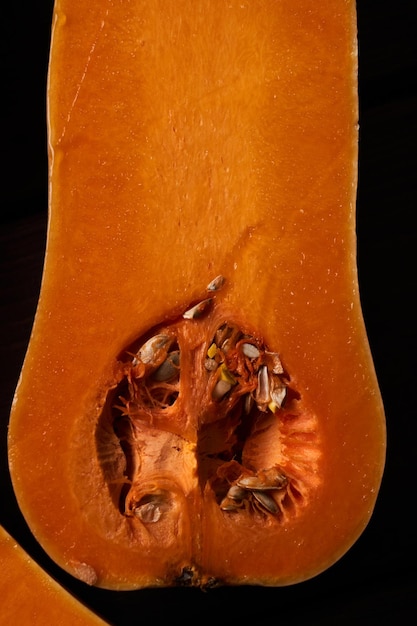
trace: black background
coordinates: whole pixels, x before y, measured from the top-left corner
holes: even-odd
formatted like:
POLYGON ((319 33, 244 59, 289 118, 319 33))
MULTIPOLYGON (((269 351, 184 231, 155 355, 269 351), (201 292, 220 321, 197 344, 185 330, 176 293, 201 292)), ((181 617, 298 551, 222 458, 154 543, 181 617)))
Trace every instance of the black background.
POLYGON ((416 211, 417 7, 416 0, 358 0, 358 15, 360 66, 360 155, 357 215, 358 263, 363 311, 386 410, 388 437, 387 466, 375 513, 364 534, 346 556, 326 572, 312 580, 289 588, 221 588, 207 592, 194 589, 145 590, 132 592, 110 592, 88 587, 61 571, 44 553, 26 526, 14 498, 7 467, 7 424, 12 398, 30 334, 40 286, 47 222, 47 171, 45 105, 46 76, 53 0, 21 0, 3 6, 1 46, 2 118, 2 199, 0 223, 0 364, 0 523, 54 578, 114 626, 138 623, 144 620, 197 622, 205 618, 219 624, 239 623, 296 625, 359 624, 409 624, 417 618, 417 526, 414 508, 417 483, 416 375, 415 254, 417 243, 413 215, 416 211))

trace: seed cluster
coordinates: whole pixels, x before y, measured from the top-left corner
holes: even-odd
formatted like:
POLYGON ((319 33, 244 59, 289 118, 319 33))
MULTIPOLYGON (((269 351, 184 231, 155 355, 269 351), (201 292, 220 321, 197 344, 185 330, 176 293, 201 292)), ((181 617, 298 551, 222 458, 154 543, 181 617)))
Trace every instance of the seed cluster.
POLYGON ((209 374, 211 393, 213 400, 220 402, 230 395, 237 397, 244 397, 245 412, 249 413, 254 404, 263 412, 268 410, 273 412, 282 407, 286 398, 288 382, 278 353, 266 351, 253 337, 245 334, 236 326, 224 323, 216 332, 207 350, 205 362, 205 368, 209 374))
MULTIPOLYGON (((271 419, 271 414, 279 412, 294 393, 278 353, 269 351, 262 342, 253 335, 243 332, 239 326, 228 321, 219 325, 206 346, 203 362, 199 362, 204 382, 206 409, 202 412, 201 433, 200 441, 216 442, 217 448, 196 447, 202 467, 201 474, 212 486, 221 510, 228 513, 244 510, 279 516, 287 493, 293 488, 289 479, 278 465, 258 471, 244 460, 245 442, 252 432, 271 419), (207 434, 212 425, 217 434, 213 438, 207 434), (205 410, 208 417, 204 422, 205 410)), ((173 324, 147 338, 130 356, 130 362, 124 365, 124 387, 120 385, 118 397, 121 404, 113 408, 120 413, 115 415, 114 429, 119 438, 127 459, 126 486, 121 510, 146 524, 156 523, 169 511, 169 499, 166 494, 158 491, 137 498, 136 492, 140 482, 140 451, 136 437, 135 417, 143 418, 144 412, 151 417, 153 410, 166 409, 174 405, 180 393, 181 353, 187 347, 173 324)), ((182 314, 182 325, 204 319, 212 309, 215 295, 198 301, 182 314)), ((223 286, 224 278, 218 275, 206 288, 212 294, 223 286)))
POLYGON ((250 506, 263 512, 266 511, 272 514, 277 514, 280 508, 272 493, 284 490, 288 483, 287 477, 276 467, 262 471, 255 475, 244 475, 238 478, 229 489, 226 496, 221 502, 220 506, 223 511, 235 511, 241 508, 250 506))
POLYGON ((180 352, 174 336, 166 334, 158 334, 153 336, 144 343, 134 355, 127 373, 128 385, 128 398, 121 398, 129 413, 133 415, 135 406, 154 408, 166 408, 174 403, 179 393, 180 363, 180 352))

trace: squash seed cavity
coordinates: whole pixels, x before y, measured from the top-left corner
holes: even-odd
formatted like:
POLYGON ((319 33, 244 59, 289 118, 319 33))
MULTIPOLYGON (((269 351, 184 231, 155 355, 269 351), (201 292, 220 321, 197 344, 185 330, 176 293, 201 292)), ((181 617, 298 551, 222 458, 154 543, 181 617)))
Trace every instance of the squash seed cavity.
MULTIPOLYGON (((223 515, 247 515, 279 521, 306 505, 308 494, 320 484, 318 468, 320 453, 315 416, 304 416, 298 409, 300 396, 292 384, 279 353, 268 349, 259 337, 247 332, 232 321, 224 321, 213 328, 213 314, 217 292, 224 284, 224 277, 218 276, 206 287, 213 295, 185 309, 183 314, 169 324, 156 328, 122 353, 116 365, 120 380, 108 398, 107 410, 113 431, 125 458, 112 473, 108 488, 118 491, 119 512, 146 526, 161 524, 170 513, 170 494, 162 489, 136 498, 141 482, 145 477, 146 445, 140 443, 159 430, 176 438, 186 437, 180 424, 193 424, 198 483, 195 487, 203 496, 208 486, 223 515)), ((166 447, 158 453, 152 452, 156 471, 162 462, 175 476, 177 459, 172 451, 171 466, 166 447)), ((173 445, 172 449, 180 450, 181 446, 173 445)), ((109 475, 108 462, 106 457, 106 471, 109 475)))

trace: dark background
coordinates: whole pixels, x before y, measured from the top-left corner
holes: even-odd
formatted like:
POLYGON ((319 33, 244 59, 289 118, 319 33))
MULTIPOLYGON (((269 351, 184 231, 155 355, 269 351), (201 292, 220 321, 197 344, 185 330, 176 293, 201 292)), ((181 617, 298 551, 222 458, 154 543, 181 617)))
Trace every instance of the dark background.
POLYGON ((417 244, 413 215, 416 211, 417 7, 416 0, 358 0, 360 67, 360 155, 357 215, 358 261, 363 310, 386 411, 388 435, 387 466, 375 513, 364 534, 346 556, 326 572, 312 580, 289 588, 222 588, 205 592, 193 589, 144 590, 136 592, 111 592, 89 588, 61 571, 44 553, 26 526, 15 501, 8 472, 6 441, 10 405, 30 334, 40 286, 47 222, 47 180, 45 96, 52 0, 7 2, 2 12, 1 63, 2 101, 2 196, 0 226, 0 428, 0 522, 29 553, 65 587, 115 626, 152 619, 152 623, 168 620, 191 623, 205 618, 219 624, 237 623, 298 625, 409 624, 417 618, 417 527, 414 509, 416 486, 416 369, 415 252, 417 244))

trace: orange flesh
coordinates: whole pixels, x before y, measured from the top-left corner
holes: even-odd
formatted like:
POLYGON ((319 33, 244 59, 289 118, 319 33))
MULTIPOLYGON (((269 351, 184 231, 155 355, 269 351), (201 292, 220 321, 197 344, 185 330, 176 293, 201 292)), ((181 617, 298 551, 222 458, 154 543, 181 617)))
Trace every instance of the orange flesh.
POLYGON ((86 608, 43 571, 24 551, 2 527, 0 527, 0 564, 1 568, 0 583, 1 600, 0 619, 1 624, 18 624, 22 626, 44 626, 48 624, 58 624, 62 626, 104 626, 105 622, 86 608))
MULTIPOLYGON (((57 0, 54 17, 49 86, 50 218, 43 284, 33 332, 12 410, 9 445, 11 474, 19 503, 33 532, 50 555, 66 570, 99 586, 119 589, 170 584, 192 572, 192 584, 231 583, 290 584, 313 576, 336 561, 361 534, 373 510, 386 456, 384 414, 362 318, 356 271, 355 208, 357 152, 357 65, 355 3, 336 0, 250 1, 124 2, 57 0), (198 448, 207 415, 201 408, 205 401, 206 372, 200 367, 215 331, 224 321, 233 322, 269 349, 279 353, 299 395, 295 433, 291 431, 285 411, 268 416, 268 434, 260 441, 259 470, 278 463, 306 467, 303 498, 280 518, 222 511, 208 483, 202 485, 198 448), (113 497, 104 457, 115 440, 99 429, 108 427, 108 391, 116 386, 117 361, 126 350, 159 323, 181 334, 181 377, 178 401, 158 424, 140 425, 143 484, 171 493, 169 516, 149 527, 123 515, 113 497), (206 296, 205 287, 219 273, 227 280, 215 297, 213 308, 200 320, 181 320, 182 312, 206 296)), ((112 458, 114 483, 123 479, 123 471, 112 458)))

